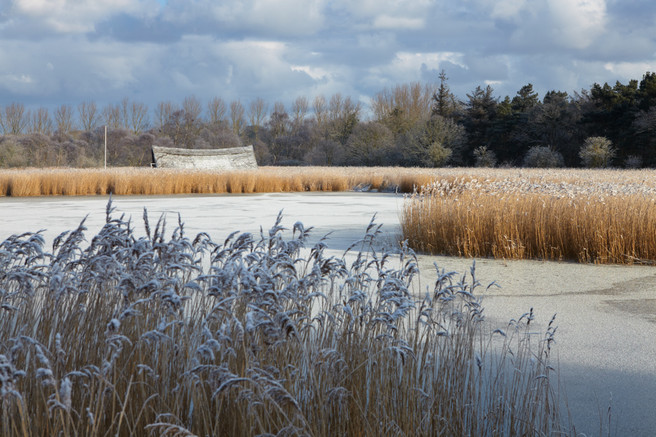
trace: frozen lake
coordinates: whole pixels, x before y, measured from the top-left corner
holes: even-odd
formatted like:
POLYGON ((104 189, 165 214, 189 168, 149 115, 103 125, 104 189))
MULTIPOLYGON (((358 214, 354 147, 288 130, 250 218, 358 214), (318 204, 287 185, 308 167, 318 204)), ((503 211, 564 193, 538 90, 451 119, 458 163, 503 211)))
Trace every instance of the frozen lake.
MULTIPOLYGON (((329 243, 331 249, 343 250, 355 240, 362 237, 367 226, 375 213, 377 223, 382 224, 390 244, 394 244, 394 238, 400 234, 399 220, 403 196, 389 193, 357 193, 353 192, 325 193, 279 193, 236 195, 133 196, 112 196, 115 217, 123 213, 130 217, 138 233, 143 234, 143 208, 147 209, 152 228, 162 214, 166 215, 168 231, 172 231, 177 224, 179 212, 188 236, 193 236, 199 232, 207 232, 215 242, 220 242, 234 231, 259 233, 260 226, 266 231, 273 225, 279 212, 283 212, 283 226, 290 229, 297 221, 316 229, 311 233, 314 242, 330 232, 329 243)), ((87 238, 92 237, 104 224, 108 196, 79 197, 0 198, 0 239, 4 239, 13 234, 45 229, 44 234, 48 243, 62 231, 75 229, 86 215, 87 238)))
MULTIPOLYGON (((656 436, 656 267, 640 266, 604 266, 535 261, 512 261, 477 259, 477 276, 483 285, 496 280, 502 288, 486 293, 484 300, 485 313, 491 324, 500 327, 534 307, 536 333, 542 333, 553 314, 557 313, 557 359, 560 365, 561 386, 566 391, 572 416, 578 432, 590 436, 611 431, 611 435, 656 436), (612 407, 610 427, 607 418, 608 405, 612 407)), ((233 231, 259 233, 260 225, 266 231, 273 225, 279 211, 283 211, 283 226, 291 229, 296 221, 314 227, 312 242, 330 232, 328 246, 339 252, 361 237, 374 214, 384 233, 384 244, 394 248, 400 233, 399 221, 404 197, 396 194, 346 192, 342 193, 285 193, 241 195, 152 196, 114 197, 115 215, 125 214, 131 217, 138 234, 143 234, 142 209, 146 207, 153 227, 160 215, 166 213, 168 236, 177 224, 177 215, 180 211, 188 237, 206 231, 214 241, 220 242, 233 231)), ((74 229, 87 214, 87 239, 91 238, 103 225, 108 196, 89 197, 0 198, 0 241, 12 234, 43 229, 48 246, 60 232, 74 229)), ((448 257, 420 256, 423 288, 434 280, 433 261, 448 271, 468 272, 473 260, 448 257)))

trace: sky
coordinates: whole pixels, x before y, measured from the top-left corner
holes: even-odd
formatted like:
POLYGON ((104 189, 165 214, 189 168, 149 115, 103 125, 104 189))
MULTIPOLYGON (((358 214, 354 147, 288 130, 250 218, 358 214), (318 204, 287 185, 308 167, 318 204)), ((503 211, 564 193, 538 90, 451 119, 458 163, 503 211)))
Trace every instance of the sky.
POLYGON ((341 94, 367 105, 374 94, 398 84, 417 82, 438 82, 439 71, 445 70, 451 90, 462 100, 478 86, 492 85, 496 97, 513 96, 522 86, 531 82, 541 98, 549 89, 574 93, 598 83, 628 82, 656 69, 656 3, 652 0, 209 0, 0 0, 0 106, 19 101, 29 108, 94 101, 100 106, 127 98, 146 104, 153 110, 159 101, 181 102, 186 96, 195 96, 203 103, 214 97, 248 103, 257 98, 289 105, 296 97, 341 94))

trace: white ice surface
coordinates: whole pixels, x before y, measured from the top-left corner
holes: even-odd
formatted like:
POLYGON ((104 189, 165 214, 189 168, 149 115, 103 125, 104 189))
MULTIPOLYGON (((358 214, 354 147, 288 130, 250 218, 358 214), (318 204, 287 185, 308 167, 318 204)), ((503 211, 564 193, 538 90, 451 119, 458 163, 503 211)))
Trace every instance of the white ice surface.
MULTIPOLYGON (((143 233, 143 211, 146 207, 152 228, 162 214, 166 214, 167 229, 171 231, 177 225, 179 212, 188 236, 207 231, 214 241, 220 242, 233 231, 259 233, 261 226, 266 232, 273 225, 279 212, 283 213, 283 226, 291 229, 296 221, 315 228, 311 235, 315 241, 329 233, 329 245, 335 249, 343 249, 354 240, 362 237, 374 214, 388 236, 400 234, 399 215, 403 199, 401 195, 382 193, 284 193, 241 195, 144 196, 113 196, 112 201, 116 218, 124 213, 131 218, 136 230, 143 233)), ((86 234, 90 237, 100 230, 105 220, 105 210, 108 200, 108 196, 78 197, 0 198, 0 240, 12 234, 45 229, 44 234, 48 242, 61 232, 73 229, 88 215, 85 225, 89 230, 86 234)))

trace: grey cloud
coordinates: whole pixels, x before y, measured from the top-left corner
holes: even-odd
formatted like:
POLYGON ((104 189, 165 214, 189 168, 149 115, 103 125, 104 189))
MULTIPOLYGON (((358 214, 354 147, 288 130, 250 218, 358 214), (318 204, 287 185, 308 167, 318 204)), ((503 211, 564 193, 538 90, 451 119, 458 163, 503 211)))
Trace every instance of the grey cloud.
POLYGON ((632 29, 641 28, 645 30, 653 29, 656 18, 656 4, 651 0, 609 0, 606 2, 608 12, 611 19, 611 26, 620 31, 623 29, 632 29))
POLYGON ((288 38, 312 35, 321 29, 324 17, 320 8, 311 1, 295 0, 283 0, 275 2, 263 2, 252 0, 224 2, 216 2, 204 0, 171 0, 161 13, 161 20, 185 33, 220 35, 235 37, 269 37, 274 36, 284 38, 288 38))
POLYGON ((600 38, 594 46, 588 51, 581 55, 581 59, 611 62, 653 60, 656 53, 656 37, 645 34, 643 31, 628 31, 626 32, 610 32, 600 38))
POLYGON ((171 43, 180 39, 184 34, 183 30, 175 26, 171 23, 163 21, 158 17, 153 19, 145 20, 126 14, 120 14, 108 20, 102 21, 96 25, 93 33, 88 36, 92 39, 109 38, 109 39, 127 42, 151 42, 161 44, 171 43))
POLYGON ((467 66, 469 71, 470 80, 475 80, 475 78, 484 78, 485 81, 503 81, 508 79, 508 74, 509 70, 507 58, 504 56, 492 56, 468 55, 464 57, 464 62, 467 66))

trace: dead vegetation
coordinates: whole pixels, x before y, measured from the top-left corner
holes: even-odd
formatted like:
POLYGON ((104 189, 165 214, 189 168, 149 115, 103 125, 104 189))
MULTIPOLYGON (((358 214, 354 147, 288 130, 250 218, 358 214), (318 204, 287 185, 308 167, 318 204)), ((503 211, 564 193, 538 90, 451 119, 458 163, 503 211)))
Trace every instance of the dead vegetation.
POLYGON ((0 196, 97 195, 146 195, 244 193, 322 191, 347 191, 356 188, 408 192, 431 181, 437 173, 434 169, 388 168, 379 167, 264 167, 259 169, 221 172, 211 171, 133 168, 101 169, 40 169, 0 170, 0 196))
POLYGON ((402 220, 403 235, 414 249, 426 252, 469 257, 490 257, 512 259, 534 258, 552 260, 570 260, 600 263, 656 262, 656 180, 654 171, 581 170, 515 171, 482 170, 475 175, 457 175, 438 179, 407 199, 402 220))
POLYGON ((315 435, 466 435, 491 436, 571 434, 559 414, 556 370, 549 364, 555 326, 551 322, 542 336, 534 333, 532 310, 493 333, 486 332, 475 272, 463 277, 437 270, 436 280, 419 299, 410 288, 418 266, 411 250, 395 256, 373 250, 379 227, 372 222, 361 241, 341 257, 326 256, 324 240, 309 248, 304 247, 309 230, 299 223, 284 235, 281 219, 258 239, 249 234, 235 234, 218 244, 202 233, 189 239, 181 221, 168 238, 163 219, 153 228, 144 210, 145 234, 139 237, 130 222, 112 216, 110 203, 104 228, 86 242, 84 225, 55 239, 50 252, 39 233, 15 235, 0 244, 0 433, 4 436, 64 435, 69 436, 315 435))

